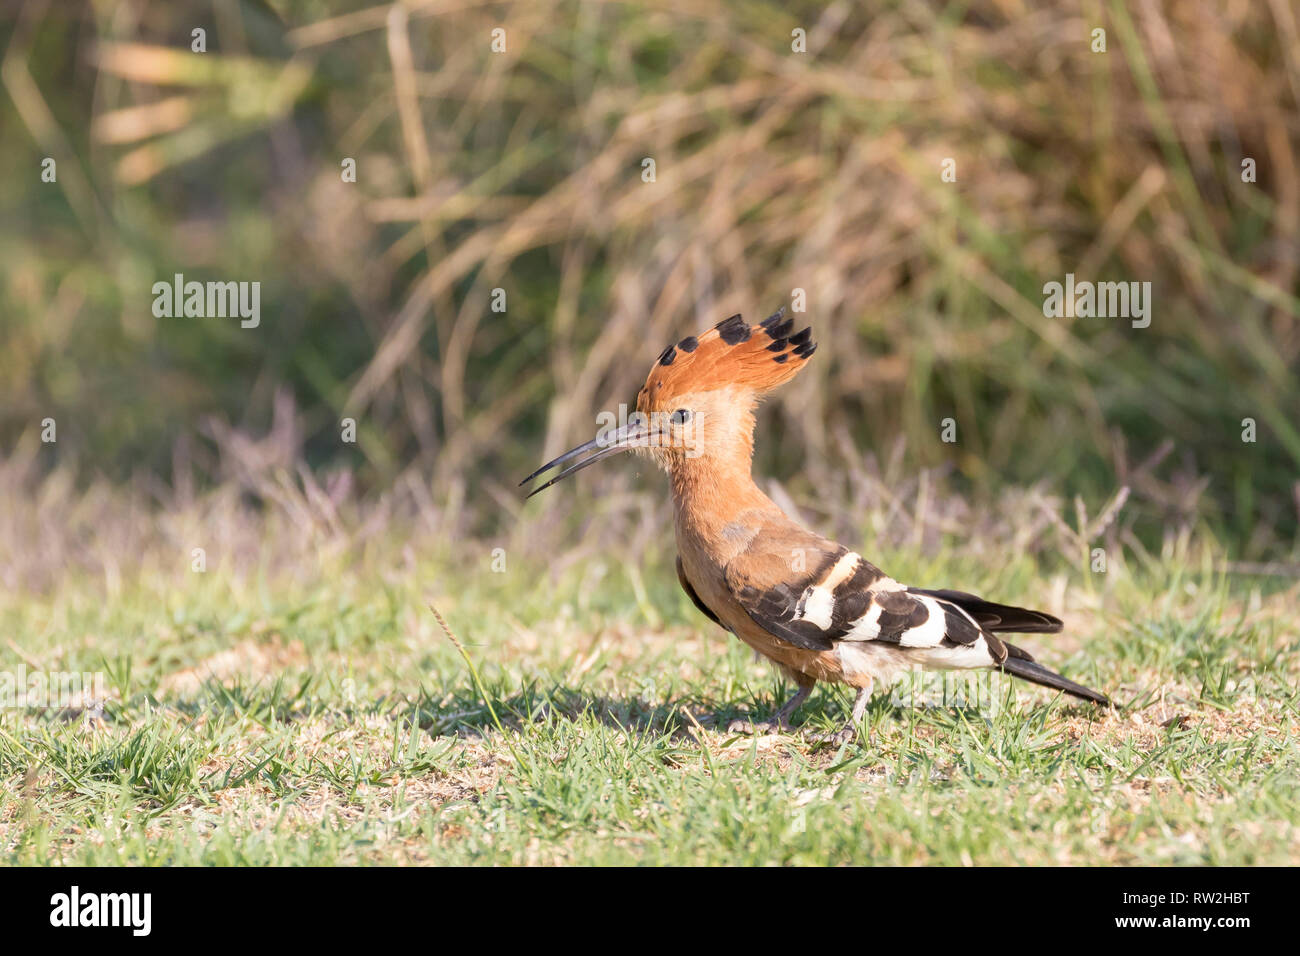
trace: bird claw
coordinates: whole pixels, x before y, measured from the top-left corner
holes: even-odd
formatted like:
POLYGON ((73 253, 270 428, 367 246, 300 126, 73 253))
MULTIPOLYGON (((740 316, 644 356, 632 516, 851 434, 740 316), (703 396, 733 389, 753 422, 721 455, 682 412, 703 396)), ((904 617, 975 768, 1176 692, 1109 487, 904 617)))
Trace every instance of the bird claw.
MULTIPOLYGON (((786 721, 781 719, 771 719, 758 722, 738 719, 730 722, 727 727, 728 733, 751 735, 755 736, 796 732, 794 728, 786 721)), ((855 724, 849 724, 836 731, 820 733, 815 733, 804 731, 803 735, 810 743, 838 746, 857 740, 859 730, 855 724)), ((868 734, 867 744, 871 745, 875 740, 868 734)))
MULTIPOLYGON (((849 724, 836 731, 808 735, 813 742, 839 746, 854 741, 858 736, 858 727, 853 724, 849 724)), ((870 734, 866 742, 870 745, 873 741, 870 734)))
POLYGON ((738 719, 730 722, 727 729, 729 733, 735 733, 751 735, 761 735, 781 733, 790 730, 790 725, 783 720, 775 719, 758 722, 738 719))

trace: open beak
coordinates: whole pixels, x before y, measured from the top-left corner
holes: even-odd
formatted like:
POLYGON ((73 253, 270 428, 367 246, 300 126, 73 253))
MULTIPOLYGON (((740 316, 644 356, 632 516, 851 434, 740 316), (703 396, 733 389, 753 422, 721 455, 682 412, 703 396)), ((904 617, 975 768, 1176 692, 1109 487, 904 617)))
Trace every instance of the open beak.
POLYGON ((594 439, 566 452, 541 467, 520 482, 521 487, 548 470, 578 459, 577 463, 569 466, 549 480, 533 489, 526 497, 531 497, 565 478, 605 458, 649 443, 651 430, 641 415, 635 415, 627 424, 612 432, 602 433, 594 439))

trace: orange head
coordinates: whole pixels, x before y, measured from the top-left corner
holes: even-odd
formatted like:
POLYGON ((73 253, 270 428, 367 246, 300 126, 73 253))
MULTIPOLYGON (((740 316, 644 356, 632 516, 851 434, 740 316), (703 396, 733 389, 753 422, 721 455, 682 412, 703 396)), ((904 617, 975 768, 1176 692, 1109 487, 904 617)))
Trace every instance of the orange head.
POLYGON ((752 451, 753 407, 763 395, 794 377, 816 350, 809 327, 793 334, 793 322, 782 309, 761 323, 751 326, 737 313, 698 336, 690 336, 662 351, 638 395, 636 411, 622 427, 604 429, 595 439, 556 458, 524 480, 524 484, 551 468, 593 453, 533 490, 531 495, 601 459, 621 451, 645 449, 668 471, 693 459, 732 460, 742 456, 747 463, 752 451))

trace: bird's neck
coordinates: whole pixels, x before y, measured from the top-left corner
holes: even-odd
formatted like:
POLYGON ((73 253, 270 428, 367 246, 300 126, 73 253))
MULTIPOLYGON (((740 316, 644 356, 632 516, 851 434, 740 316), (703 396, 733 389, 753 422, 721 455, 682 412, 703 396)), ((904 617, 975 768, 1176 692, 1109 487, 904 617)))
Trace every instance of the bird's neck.
POLYGON ((724 456, 702 455, 696 458, 684 458, 674 463, 670 473, 674 501, 675 523, 679 538, 696 542, 711 551, 725 550, 728 542, 734 540, 740 527, 750 524, 756 514, 780 513, 776 505, 757 486, 752 479, 750 455, 738 453, 724 456))

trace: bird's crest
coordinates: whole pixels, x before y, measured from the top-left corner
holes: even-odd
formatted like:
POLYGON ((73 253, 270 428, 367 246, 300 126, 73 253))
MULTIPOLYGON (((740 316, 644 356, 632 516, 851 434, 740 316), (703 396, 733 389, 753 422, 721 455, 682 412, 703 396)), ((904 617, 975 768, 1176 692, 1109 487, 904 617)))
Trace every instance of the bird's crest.
POLYGON ((811 327, 793 334, 794 320, 786 318, 783 308, 759 324, 751 326, 737 313, 698 336, 690 336, 666 348, 656 361, 638 398, 638 407, 644 409, 669 406, 674 395, 738 385, 760 393, 774 389, 794 377, 816 350, 811 327))

